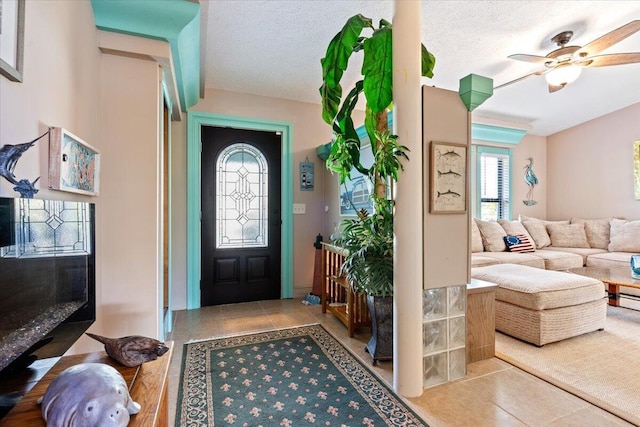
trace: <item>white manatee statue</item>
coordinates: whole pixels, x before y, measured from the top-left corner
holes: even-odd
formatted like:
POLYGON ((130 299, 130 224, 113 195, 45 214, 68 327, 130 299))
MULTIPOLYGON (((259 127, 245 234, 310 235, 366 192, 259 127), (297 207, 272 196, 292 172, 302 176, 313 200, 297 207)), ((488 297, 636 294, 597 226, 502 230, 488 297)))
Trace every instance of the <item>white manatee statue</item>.
POLYGON ((68 368, 58 375, 48 387, 42 400, 42 415, 47 423, 47 427, 124 427, 128 425, 131 415, 139 413, 140 405, 132 400, 129 394, 126 382, 120 373, 114 368, 108 365, 100 363, 83 363, 68 368))

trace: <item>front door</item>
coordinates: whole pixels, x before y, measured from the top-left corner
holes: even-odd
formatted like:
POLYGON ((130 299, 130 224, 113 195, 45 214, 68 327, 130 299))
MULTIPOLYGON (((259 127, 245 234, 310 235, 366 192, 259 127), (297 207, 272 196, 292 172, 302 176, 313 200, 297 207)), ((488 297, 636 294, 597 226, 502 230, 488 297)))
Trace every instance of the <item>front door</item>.
POLYGON ((202 210, 201 231, 201 306, 281 298, 280 254, 281 248, 281 136, 273 132, 202 126, 202 175, 201 202, 202 210))

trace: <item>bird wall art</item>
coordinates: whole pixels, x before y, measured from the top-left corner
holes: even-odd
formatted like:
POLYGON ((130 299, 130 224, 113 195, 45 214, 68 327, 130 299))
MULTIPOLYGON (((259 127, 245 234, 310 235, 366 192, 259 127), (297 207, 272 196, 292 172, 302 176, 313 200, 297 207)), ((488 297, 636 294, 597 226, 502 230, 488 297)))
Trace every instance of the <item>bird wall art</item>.
POLYGON ((533 198, 533 193, 535 185, 537 185, 539 181, 532 168, 534 161, 535 160, 531 157, 528 158, 529 163, 523 168, 525 169, 524 178, 525 181, 529 187, 529 189, 526 195, 526 200, 523 200, 523 203, 528 206, 534 206, 537 202, 533 198))

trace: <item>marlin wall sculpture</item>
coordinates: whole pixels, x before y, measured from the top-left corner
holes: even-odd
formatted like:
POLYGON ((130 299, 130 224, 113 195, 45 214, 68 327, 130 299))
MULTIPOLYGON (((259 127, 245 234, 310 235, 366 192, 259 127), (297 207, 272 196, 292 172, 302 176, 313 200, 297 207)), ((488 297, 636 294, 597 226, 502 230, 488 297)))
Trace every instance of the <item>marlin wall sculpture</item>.
POLYGON ((5 144, 0 149, 0 175, 14 185, 13 189, 19 193, 20 193, 22 198, 32 198, 38 191, 35 186, 40 177, 31 182, 26 179, 17 179, 14 174, 14 170, 17 162, 23 154, 25 152, 30 148, 40 139, 47 135, 51 131, 49 131, 29 142, 15 145, 5 144))

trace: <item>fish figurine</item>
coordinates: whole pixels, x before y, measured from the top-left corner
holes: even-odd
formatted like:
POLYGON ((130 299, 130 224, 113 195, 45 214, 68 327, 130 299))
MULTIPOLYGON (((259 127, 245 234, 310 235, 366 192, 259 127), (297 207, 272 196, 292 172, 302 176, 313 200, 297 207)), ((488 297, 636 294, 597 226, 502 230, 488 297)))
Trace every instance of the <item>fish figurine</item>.
POLYGON ((118 338, 109 338, 86 332, 86 335, 104 344, 106 353, 111 357, 125 366, 130 367, 138 366, 146 362, 154 360, 163 355, 170 349, 164 343, 152 338, 140 336, 129 336, 118 338))
POLYGON ((49 385, 43 397, 37 401, 41 404, 42 416, 46 422, 47 427, 74 427, 97 426, 125 427, 129 424, 130 416, 140 412, 141 406, 131 398, 126 382, 120 373, 114 368, 108 365, 100 363, 82 363, 70 367, 61 372, 49 385))

